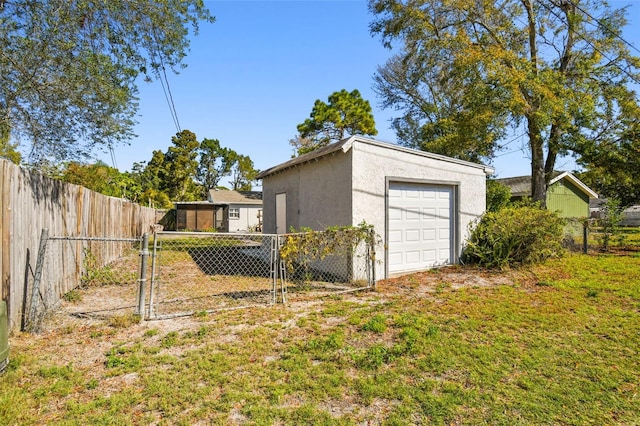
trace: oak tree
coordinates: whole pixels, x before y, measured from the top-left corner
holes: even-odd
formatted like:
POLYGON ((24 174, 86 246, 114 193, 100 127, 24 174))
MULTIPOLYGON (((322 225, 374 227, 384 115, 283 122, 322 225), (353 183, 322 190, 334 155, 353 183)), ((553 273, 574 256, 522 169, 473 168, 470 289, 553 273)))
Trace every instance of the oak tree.
POLYGON ((637 98, 629 83, 640 81, 638 71, 640 60, 632 54, 621 34, 626 22, 626 9, 613 9, 601 0, 369 0, 369 8, 376 16, 370 27, 373 34, 379 35, 385 45, 398 48, 398 53, 385 65, 379 68, 375 81, 375 89, 383 98, 383 105, 405 113, 392 122, 402 142, 411 146, 468 159, 491 158, 510 128, 523 128, 528 140, 532 178, 531 199, 545 203, 547 184, 552 175, 558 156, 573 152, 579 154, 586 144, 595 144, 620 132, 619 122, 627 104, 637 104, 637 98))
POLYGON ((97 147, 107 148, 131 138, 137 109, 137 85, 140 75, 149 81, 161 76, 167 70, 179 70, 188 49, 190 33, 197 33, 200 20, 214 22, 202 0, 146 0, 124 1, 80 0, 49 0, 45 1, 0 1, 0 139, 10 138, 13 143, 21 142, 32 163, 47 157, 55 160, 81 158, 97 147))

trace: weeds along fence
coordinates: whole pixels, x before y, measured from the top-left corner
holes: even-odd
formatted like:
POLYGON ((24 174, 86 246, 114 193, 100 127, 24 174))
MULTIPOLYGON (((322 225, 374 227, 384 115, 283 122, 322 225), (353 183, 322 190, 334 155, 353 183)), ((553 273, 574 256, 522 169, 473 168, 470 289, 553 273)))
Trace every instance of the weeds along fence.
POLYGON ((618 223, 612 222, 602 218, 593 218, 586 220, 569 219, 565 231, 565 245, 572 250, 584 253, 600 253, 613 251, 628 252, 637 252, 640 248, 640 227, 636 227, 622 226, 618 223))
POLYGON ((371 289, 375 281, 373 274, 373 250, 367 241, 336 240, 336 235, 324 232, 283 235, 168 232, 159 232, 154 235, 150 291, 148 295, 148 318, 164 318, 203 312, 252 306, 268 306, 279 302, 320 296, 333 293, 371 289), (338 244, 328 245, 321 243, 321 236, 325 236, 324 240, 342 241, 338 244))

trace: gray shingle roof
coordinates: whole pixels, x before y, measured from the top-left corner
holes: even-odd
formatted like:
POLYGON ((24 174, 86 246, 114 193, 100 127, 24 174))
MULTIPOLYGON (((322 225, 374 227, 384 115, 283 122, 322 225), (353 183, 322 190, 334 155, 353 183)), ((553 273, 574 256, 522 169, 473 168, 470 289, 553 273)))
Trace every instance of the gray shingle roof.
POLYGON ((262 192, 258 191, 244 191, 222 190, 209 190, 209 202, 216 204, 249 204, 258 205, 262 204, 262 192))

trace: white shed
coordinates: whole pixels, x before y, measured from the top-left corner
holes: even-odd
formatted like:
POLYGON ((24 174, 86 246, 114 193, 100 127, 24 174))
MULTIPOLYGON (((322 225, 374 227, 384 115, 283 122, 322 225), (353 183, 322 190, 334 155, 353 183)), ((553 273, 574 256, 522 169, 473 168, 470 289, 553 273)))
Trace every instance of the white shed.
POLYGON ((329 226, 356 225, 364 221, 372 225, 384 242, 377 249, 376 277, 386 277, 456 263, 469 232, 469 225, 485 212, 486 176, 493 173, 493 169, 487 166, 411 149, 358 136, 353 136, 288 161, 264 171, 257 177, 263 181, 263 233, 283 233, 304 227, 321 230, 329 226))

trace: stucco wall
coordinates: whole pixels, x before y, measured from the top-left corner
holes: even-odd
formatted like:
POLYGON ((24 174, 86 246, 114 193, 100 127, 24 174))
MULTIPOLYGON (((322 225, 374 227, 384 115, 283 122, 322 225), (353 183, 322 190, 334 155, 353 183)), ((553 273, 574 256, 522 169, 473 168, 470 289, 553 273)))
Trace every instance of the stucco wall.
MULTIPOLYGON (((469 237, 469 224, 484 213, 486 205, 486 175, 482 169, 424 157, 420 155, 390 149, 365 143, 355 142, 353 146, 353 223, 358 224, 363 220, 372 225, 384 241, 386 237, 386 193, 387 177, 392 180, 415 180, 433 183, 452 184, 457 185, 457 194, 458 218, 456 231, 458 244, 455 250, 456 256, 460 255, 464 242, 469 237)), ((385 277, 385 263, 376 263, 376 277, 385 277)), ((382 243, 376 250, 378 259, 384 260, 386 255, 382 243)))
POLYGON ((229 204, 229 208, 238 208, 240 216, 237 220, 229 217, 229 232, 245 232, 257 226, 258 224, 258 213, 263 207, 259 205, 233 204, 229 204))
POLYGON ((329 226, 344 225, 351 225, 351 152, 323 157, 315 161, 292 168, 267 177, 263 179, 263 208, 264 218, 263 233, 276 233, 276 215, 275 200, 276 194, 286 192, 287 196, 287 231, 292 227, 298 230, 305 226, 315 230, 322 230, 329 226))
POLYGON ((387 183, 389 179, 401 181, 411 180, 455 186, 457 197, 455 205, 458 210, 455 223, 456 243, 455 250, 456 256, 460 255, 463 245, 469 234, 469 224, 482 215, 485 210, 486 188, 486 175, 482 167, 475 167, 441 159, 428 158, 422 155, 369 143, 355 141, 346 153, 340 151, 263 178, 264 233, 275 233, 276 225, 275 197, 277 193, 287 192, 287 228, 309 227, 317 230, 336 225, 356 225, 364 221, 373 225, 382 240, 377 249, 377 258, 383 262, 376 262, 376 278, 386 277, 385 256, 386 226, 386 199, 387 183))

